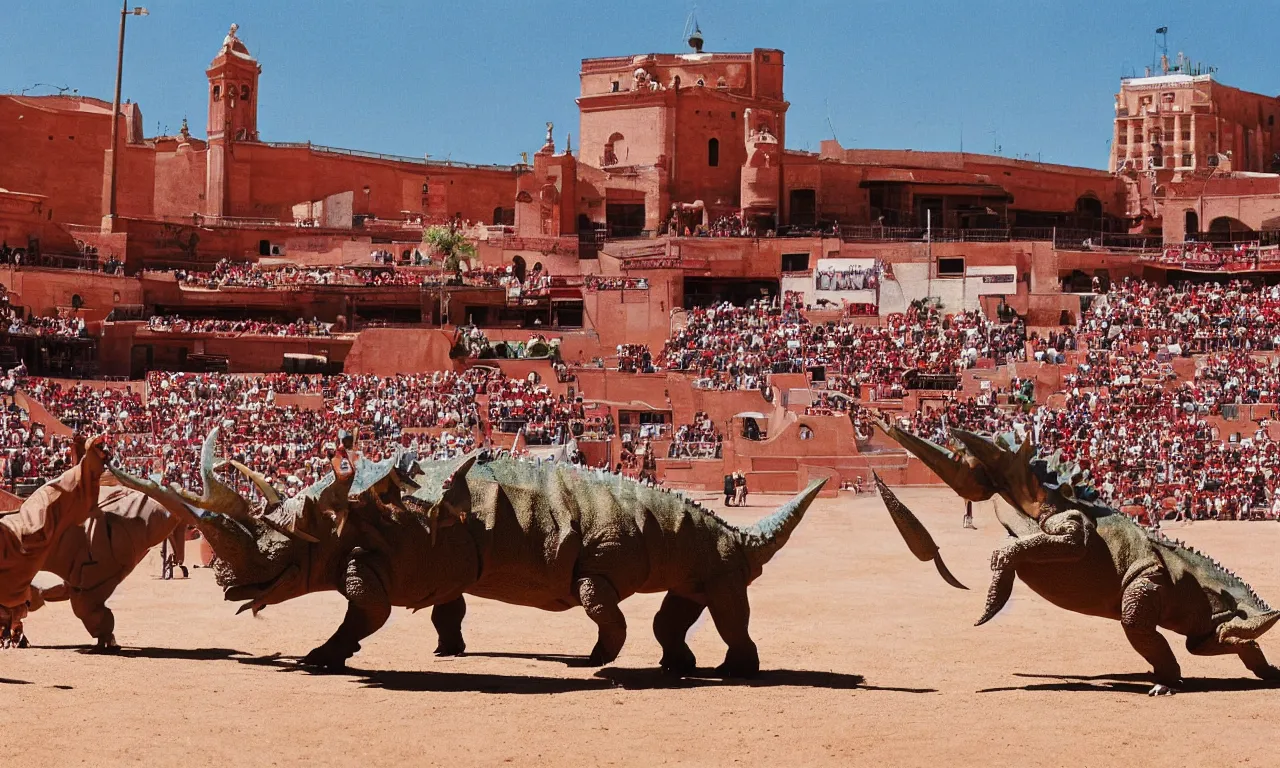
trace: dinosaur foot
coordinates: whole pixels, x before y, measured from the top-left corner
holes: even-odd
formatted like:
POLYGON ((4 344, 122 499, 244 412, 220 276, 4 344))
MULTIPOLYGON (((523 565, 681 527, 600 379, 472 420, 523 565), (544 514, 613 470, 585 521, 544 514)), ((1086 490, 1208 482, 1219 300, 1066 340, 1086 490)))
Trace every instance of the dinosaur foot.
POLYGON ((9 648, 23 649, 29 647, 29 643, 23 631, 21 623, 11 628, 6 628, 0 632, 0 649, 11 649, 9 648))
POLYGON ((1269 664, 1265 666, 1250 670, 1260 679, 1268 681, 1280 681, 1280 668, 1269 664))
POLYGON ((748 651, 736 652, 731 648, 727 654, 724 662, 716 668, 716 673, 726 678, 751 678, 757 676, 760 670, 759 659, 754 647, 748 651))
POLYGON ((687 646, 681 649, 665 650, 660 661, 660 666, 663 673, 674 676, 682 676, 690 674, 696 671, 696 656, 687 646))
POLYGON ((600 667, 608 664, 614 661, 619 656, 620 649, 605 648, 598 644, 593 648, 591 653, 581 665, 588 667, 600 667))
POLYGON ((112 633, 108 635, 97 639, 95 645, 88 650, 89 653, 102 654, 111 654, 120 652, 120 647, 112 633))
POLYGON ((1161 683, 1157 683, 1149 690, 1148 695, 1152 697, 1159 696, 1173 696, 1176 692, 1175 688, 1161 683))
POLYGON ((345 670, 348 656, 340 653, 331 648, 323 645, 314 649, 299 661, 299 666, 311 669, 330 672, 341 672, 345 670))
POLYGON ((462 638, 458 638, 440 639, 437 646, 434 651, 434 655, 439 657, 460 656, 464 656, 466 645, 462 638))

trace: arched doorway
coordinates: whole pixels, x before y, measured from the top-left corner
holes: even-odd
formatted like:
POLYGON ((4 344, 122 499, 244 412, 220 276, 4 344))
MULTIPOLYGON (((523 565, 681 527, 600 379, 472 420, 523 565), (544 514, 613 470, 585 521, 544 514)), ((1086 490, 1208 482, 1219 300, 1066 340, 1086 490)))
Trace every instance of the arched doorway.
POLYGON ((1197 239, 1199 235, 1199 224, 1198 215, 1195 210, 1187 210, 1184 215, 1184 241, 1197 239))
POLYGON ((1253 241, 1257 239, 1257 233, 1241 221, 1232 217, 1220 216, 1212 220, 1209 226, 1207 240, 1211 242, 1224 244, 1253 241))
POLYGON ((1091 193, 1080 196, 1076 201, 1075 206, 1075 212, 1079 218, 1096 220, 1102 218, 1103 214, 1103 206, 1101 201, 1091 193))

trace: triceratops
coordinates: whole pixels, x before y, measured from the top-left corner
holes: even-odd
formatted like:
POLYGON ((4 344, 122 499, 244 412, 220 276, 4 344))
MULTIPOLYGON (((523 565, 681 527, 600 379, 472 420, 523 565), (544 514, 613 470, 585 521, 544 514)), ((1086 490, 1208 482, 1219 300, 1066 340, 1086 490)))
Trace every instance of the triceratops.
MULTIPOLYGON (((1010 598, 1015 575, 1050 603, 1079 613, 1119 620, 1132 647, 1153 666, 1155 683, 1150 695, 1171 693, 1182 684, 1179 664, 1158 627, 1186 636, 1186 650, 1195 655, 1237 654, 1249 670, 1262 679, 1280 680, 1280 670, 1267 661, 1256 640, 1280 618, 1243 580, 1210 558, 1182 544, 1149 531, 1101 501, 1079 465, 1063 461, 1060 454, 1037 456, 1029 440, 1019 443, 1012 434, 990 438, 953 427, 950 435, 962 445, 955 452, 882 421, 881 429, 925 463, 964 499, 978 502, 999 494, 1012 509, 996 508, 1001 523, 1016 540, 995 551, 990 561, 994 574, 980 626, 995 616, 1010 598)), ((891 510, 902 505, 881 482, 881 492, 891 510)))
MULTIPOLYGON (((668 592, 653 624, 663 649, 662 666, 673 673, 691 671, 697 664, 684 636, 706 608, 729 649, 720 672, 748 676, 759 671, 758 651, 748 632, 747 587, 788 538, 824 484, 817 481, 776 512, 750 527, 736 528, 682 496, 610 474, 586 471, 564 464, 527 462, 504 457, 480 463, 474 454, 458 462, 360 462, 351 491, 347 524, 342 532, 312 495, 269 506, 258 515, 214 474, 214 435, 209 435, 202 458, 203 498, 186 497, 218 558, 213 568, 227 600, 249 600, 241 609, 259 609, 313 591, 338 590, 349 600, 346 618, 332 637, 305 657, 304 664, 337 669, 387 620, 392 606, 437 607, 433 614, 442 653, 461 653, 465 592, 516 604, 558 611, 582 605, 598 627, 598 639, 588 661, 597 666, 617 658, 627 630, 618 602, 635 592, 668 592)), ((180 498, 176 491, 122 473, 121 482, 158 497, 180 498)), ((264 479, 238 465, 269 500, 277 497, 264 479)))

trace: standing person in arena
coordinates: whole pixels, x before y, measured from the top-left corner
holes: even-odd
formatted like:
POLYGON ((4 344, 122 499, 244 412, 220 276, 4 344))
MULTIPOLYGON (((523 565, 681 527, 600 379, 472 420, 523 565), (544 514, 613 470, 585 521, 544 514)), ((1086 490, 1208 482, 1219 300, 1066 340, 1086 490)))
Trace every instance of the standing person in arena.
POLYGON ((725 474, 723 482, 723 489, 725 497, 725 506, 732 506, 736 493, 736 479, 735 474, 725 474))

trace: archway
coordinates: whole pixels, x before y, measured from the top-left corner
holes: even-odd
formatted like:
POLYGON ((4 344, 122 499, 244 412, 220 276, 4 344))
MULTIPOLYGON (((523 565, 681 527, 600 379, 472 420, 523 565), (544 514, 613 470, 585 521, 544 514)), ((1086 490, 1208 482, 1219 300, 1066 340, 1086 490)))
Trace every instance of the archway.
POLYGON ((1198 215, 1195 210, 1187 210, 1184 215, 1184 240, 1188 240, 1199 237, 1199 224, 1198 215))
POLYGON ((1091 193, 1087 193, 1077 199, 1075 205, 1075 211, 1077 215, 1083 218, 1094 219, 1101 219, 1103 215, 1103 206, 1101 201, 1091 193))
POLYGON ((1207 239, 1211 242, 1218 243, 1227 243, 1246 242, 1257 239, 1257 233, 1241 221, 1230 216, 1219 216, 1210 222, 1207 239))
POLYGON ((623 134, 616 132, 611 134, 605 145, 603 154, 601 160, 601 166, 606 167, 615 166, 626 162, 627 156, 627 150, 625 144, 625 138, 623 134))

